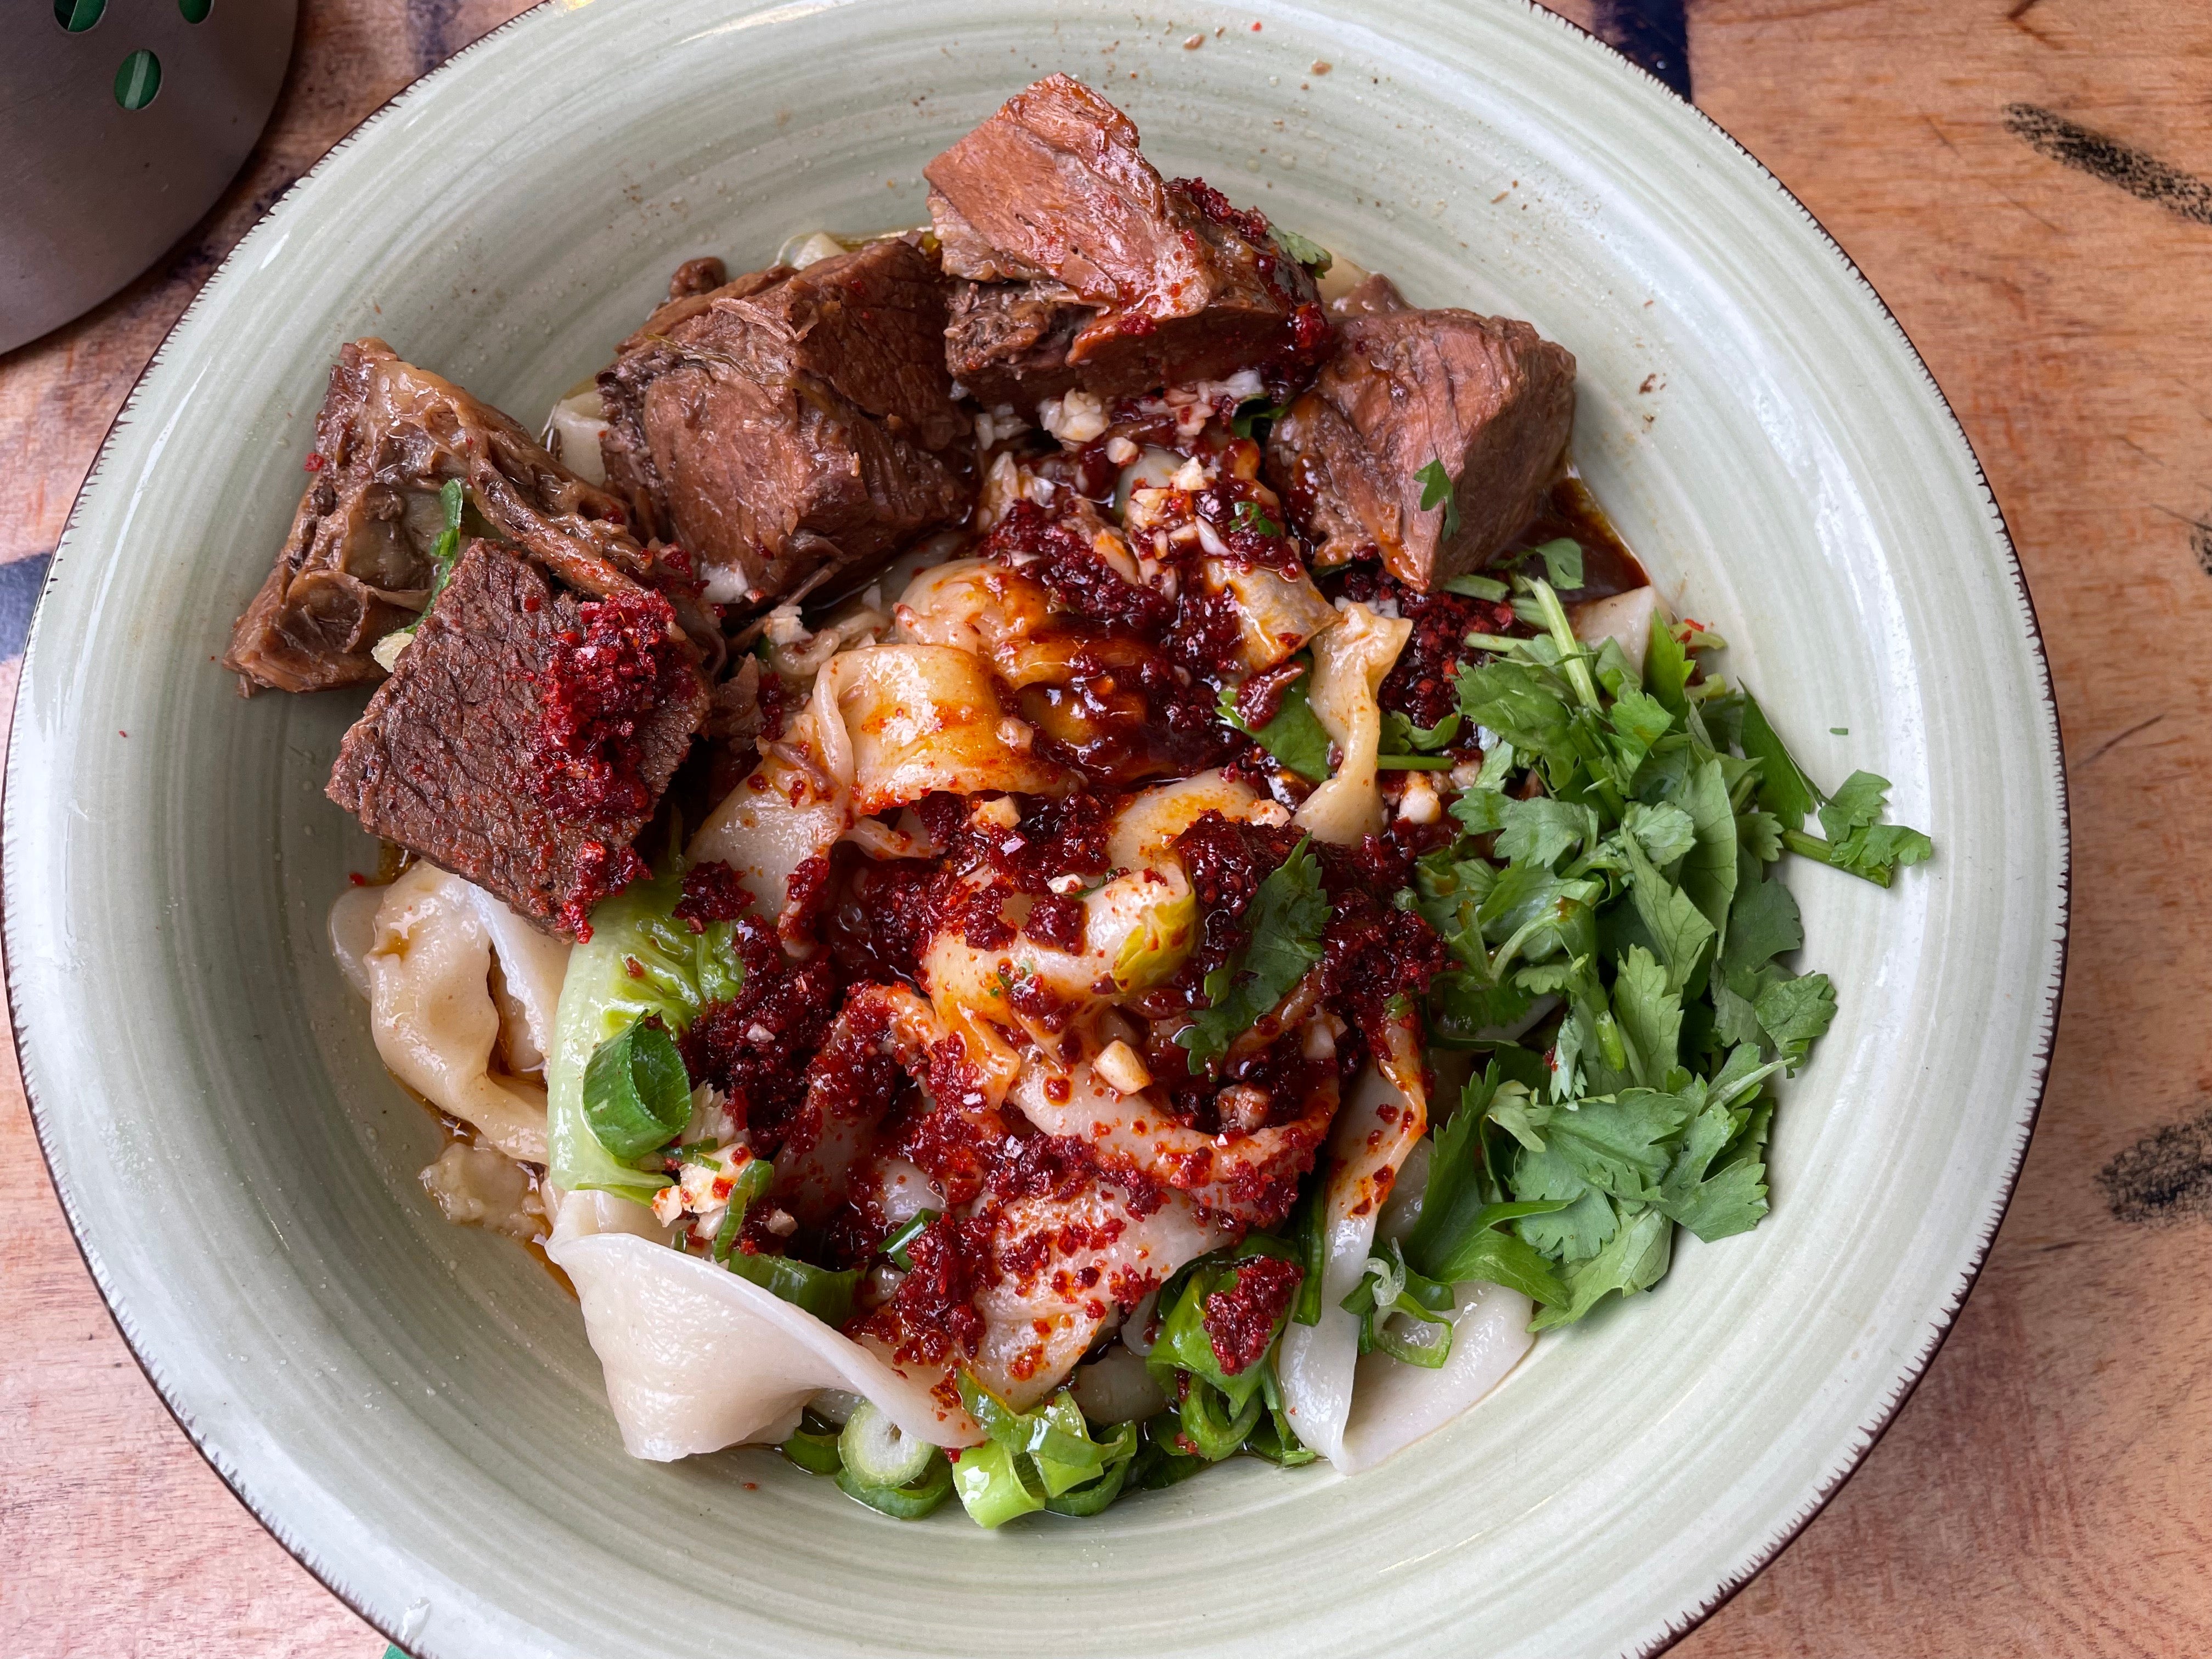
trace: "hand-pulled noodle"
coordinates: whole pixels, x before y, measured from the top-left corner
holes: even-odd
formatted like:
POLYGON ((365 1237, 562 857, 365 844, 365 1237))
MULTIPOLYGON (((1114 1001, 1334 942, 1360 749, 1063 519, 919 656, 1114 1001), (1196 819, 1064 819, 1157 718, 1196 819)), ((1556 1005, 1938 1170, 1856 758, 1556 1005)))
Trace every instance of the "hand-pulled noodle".
POLYGON ((574 1285, 626 1450, 639 1458, 667 1461, 745 1443, 781 1441, 792 1431, 810 1397, 827 1388, 864 1395, 908 1434, 936 1445, 969 1445, 981 1438, 964 1413, 939 1402, 929 1391, 937 1376, 910 1377, 867 1348, 748 1279, 669 1247, 648 1211, 606 1194, 574 1192, 564 1199, 547 1254, 574 1285))
POLYGON ((1354 1085, 1329 1138, 1324 1195, 1324 1259, 1319 1322, 1312 1327, 1291 1324, 1281 1337, 1280 1377, 1287 1413, 1302 1442, 1343 1469, 1349 1455, 1345 1438, 1351 1419, 1358 1358, 1358 1319, 1340 1304, 1358 1285, 1373 1245, 1379 1213, 1395 1182, 1395 1173, 1425 1131, 1425 1102, 1419 1093, 1403 1091, 1379 1066, 1368 1069, 1354 1085))
POLYGON ((1356 602, 1340 603, 1341 622, 1315 641, 1310 706, 1342 757, 1331 777, 1315 789, 1296 812, 1294 821, 1322 841, 1349 846, 1381 831, 1386 820, 1376 764, 1381 734, 1381 715, 1376 696, 1411 634, 1412 623, 1401 618, 1387 618, 1356 602))

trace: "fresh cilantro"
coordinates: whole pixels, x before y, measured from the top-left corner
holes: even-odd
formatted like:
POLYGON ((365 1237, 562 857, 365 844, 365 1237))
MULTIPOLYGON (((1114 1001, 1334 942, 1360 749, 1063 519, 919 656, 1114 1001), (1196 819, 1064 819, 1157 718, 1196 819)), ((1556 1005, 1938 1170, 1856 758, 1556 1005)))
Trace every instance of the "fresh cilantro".
POLYGON ((1287 400, 1279 402, 1262 397, 1248 399, 1240 405, 1230 422, 1233 435, 1251 440, 1265 434, 1259 429, 1281 418, 1289 407, 1287 400))
POLYGON ((1302 675, 1284 691, 1273 720, 1255 730, 1236 712, 1234 690, 1224 686, 1218 696, 1218 708, 1222 719, 1232 727, 1250 736, 1280 764, 1313 784, 1324 781, 1331 775, 1329 735, 1310 708, 1306 677, 1302 675))
POLYGON ((1414 475, 1424 487, 1419 506, 1423 512, 1433 510, 1441 505, 1444 511, 1443 533, 1447 539, 1455 534, 1460 522, 1455 497, 1455 482, 1448 472, 1441 458, 1437 458, 1414 475))
POLYGON ((1322 957, 1321 938, 1329 919, 1330 903, 1322 888, 1320 864, 1309 837, 1301 840, 1284 862, 1261 883, 1243 918, 1249 942, 1230 962, 1206 976, 1205 988, 1210 1003, 1175 1039, 1188 1050, 1192 1068, 1208 1066, 1225 1054, 1231 1040, 1273 1008, 1322 957))
POLYGON ((1513 556, 1516 562, 1524 562, 1531 557, 1540 558, 1545 564, 1552 586, 1557 589, 1573 590, 1581 588, 1585 579, 1583 551, 1579 544, 1569 538, 1560 538, 1535 546, 1513 556))
POLYGON ((1333 265, 1333 256, 1327 249, 1293 231, 1277 224, 1270 226, 1270 234, 1279 248, 1295 262, 1308 268, 1317 277, 1325 274, 1333 265))
POLYGON ((1759 804, 1778 817, 1785 830, 1797 830, 1819 803, 1819 796, 1771 726, 1756 699, 1745 692, 1742 714, 1741 745, 1745 756, 1761 763, 1759 804))
POLYGON ((1232 517, 1232 527, 1267 537, 1280 537, 1284 532, 1281 526, 1270 518, 1257 501, 1246 499, 1237 501, 1232 517))
POLYGON ((1547 1307, 1540 1311, 1528 1328, 1535 1333, 1583 1318, 1605 1296, 1617 1291, 1626 1297, 1647 1290, 1664 1275, 1671 1261, 1672 1221, 1658 1210, 1643 1210, 1610 1231, 1607 1243, 1582 1265, 1570 1268, 1566 1276, 1569 1298, 1565 1306, 1547 1307))
POLYGON ((1826 1031, 1835 1015, 1836 1001, 1832 987, 1826 974, 1814 974, 1768 985, 1753 1004, 1759 1022, 1792 1073, 1803 1064, 1810 1043, 1826 1031))

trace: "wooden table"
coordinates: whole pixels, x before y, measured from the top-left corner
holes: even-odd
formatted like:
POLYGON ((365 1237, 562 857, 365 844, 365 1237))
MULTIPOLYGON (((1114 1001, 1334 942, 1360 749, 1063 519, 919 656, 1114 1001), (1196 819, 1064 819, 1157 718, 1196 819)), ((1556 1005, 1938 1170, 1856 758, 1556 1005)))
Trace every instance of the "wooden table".
MULTIPOLYGON (((1863 1469, 1777 1563, 1675 1650, 1685 1656, 2212 1654, 2212 876, 2196 844, 2212 781, 2212 8, 2197 0, 1600 0, 1559 9, 1681 69, 1680 33, 1697 100, 1794 188, 1860 263, 1925 353, 1985 463, 2027 565, 2057 684, 2074 787, 2075 903, 2067 998, 2045 1112, 2011 1213, 1947 1347, 1863 1469)), ((38 1155, 10 1061, 0 1064, 0 1653, 15 1659, 94 1655, 377 1659, 382 1639, 317 1586, 224 1491, 167 1418, 118 1338, 69 1239, 38 1155)), ((512 0, 306 0, 290 79, 269 134, 222 204, 161 266, 88 318, 0 362, 0 645, 12 659, 32 594, 103 433, 161 335, 235 239, 331 143, 402 85, 518 9, 512 0)))

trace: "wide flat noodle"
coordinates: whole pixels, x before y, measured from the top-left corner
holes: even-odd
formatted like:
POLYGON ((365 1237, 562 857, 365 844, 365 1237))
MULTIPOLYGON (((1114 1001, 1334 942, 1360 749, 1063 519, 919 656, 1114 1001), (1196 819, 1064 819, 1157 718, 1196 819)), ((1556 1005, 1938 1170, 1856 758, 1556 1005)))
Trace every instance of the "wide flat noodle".
POLYGON ((428 863, 417 863, 386 890, 375 917, 373 943, 361 960, 370 985, 373 1035, 384 1063, 399 1080, 441 1109, 475 1127, 491 1145, 514 1159, 542 1164, 547 1161, 546 1095, 543 1086, 490 1071, 502 1024, 489 982, 496 937, 510 988, 526 1010, 536 1000, 540 1009, 526 1021, 541 1054, 550 1026, 542 999, 559 984, 550 953, 568 949, 548 941, 546 953, 522 944, 506 921, 538 938, 519 918, 487 919, 487 907, 507 908, 470 884, 428 863))
POLYGON ((1340 1468, 1347 1468, 1346 1430, 1352 1419, 1358 1364, 1358 1320, 1340 1305, 1358 1284, 1373 1244, 1378 1216, 1400 1168, 1425 1130, 1425 1102, 1396 1086, 1380 1067, 1370 1066, 1355 1083, 1330 1136, 1325 1188, 1324 1258, 1319 1321, 1314 1327, 1289 1323, 1281 1339, 1279 1367, 1287 1414, 1301 1441, 1340 1468))
POLYGON ((1364 836, 1379 834, 1387 822, 1376 775, 1382 720, 1376 694, 1412 632, 1410 621, 1381 617, 1364 605, 1346 601, 1339 605, 1343 621, 1316 639, 1310 705, 1342 757, 1331 777, 1313 791, 1297 810, 1293 821, 1322 841, 1340 845, 1356 845, 1364 836))
POLYGON ((860 1344, 761 1287, 706 1261, 669 1248, 648 1210, 607 1194, 579 1191, 564 1198, 547 1254, 574 1283, 626 1450, 641 1459, 668 1461, 740 1443, 780 1442, 792 1432, 808 1399, 823 1389, 836 1389, 866 1396, 908 1434, 937 1445, 967 1445, 982 1438, 965 1413, 932 1394, 939 1375, 908 1375, 860 1344))

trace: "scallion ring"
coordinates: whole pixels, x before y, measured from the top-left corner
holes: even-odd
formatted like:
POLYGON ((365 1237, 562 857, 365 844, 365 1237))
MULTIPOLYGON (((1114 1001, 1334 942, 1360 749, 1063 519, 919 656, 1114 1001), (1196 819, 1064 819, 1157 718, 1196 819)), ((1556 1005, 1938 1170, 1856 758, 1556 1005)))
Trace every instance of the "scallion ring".
POLYGON ((838 1488, 848 1496, 882 1513, 901 1520, 918 1520, 932 1513, 953 1493, 954 1485, 951 1465, 939 1449, 929 1446, 921 1473, 911 1481, 894 1486, 875 1486, 861 1481, 849 1466, 837 1474, 838 1488))
POLYGON ((927 1470, 936 1448, 925 1441, 905 1434, 893 1419, 872 1403, 864 1402, 854 1409, 840 1435, 839 1449, 845 1466, 861 1485, 883 1487, 900 1487, 919 1478, 927 1470))

